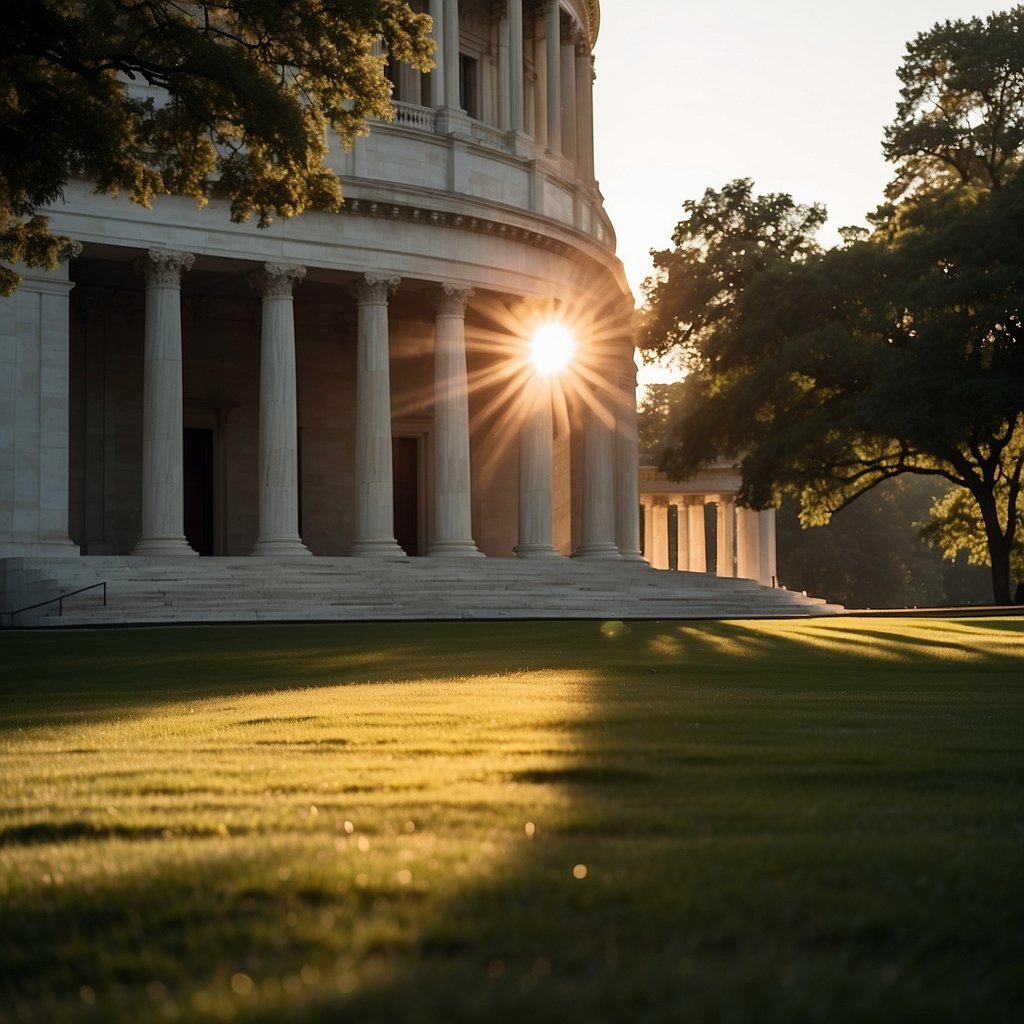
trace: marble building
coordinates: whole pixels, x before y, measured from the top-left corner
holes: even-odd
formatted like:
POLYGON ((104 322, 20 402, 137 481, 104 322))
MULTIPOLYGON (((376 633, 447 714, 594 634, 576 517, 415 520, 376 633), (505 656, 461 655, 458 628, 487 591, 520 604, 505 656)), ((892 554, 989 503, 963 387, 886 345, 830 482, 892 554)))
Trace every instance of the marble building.
POLYGON ((685 481, 673 481, 653 465, 641 463, 639 474, 640 501, 642 510, 642 553, 653 568, 703 573, 712 572, 719 578, 737 578, 753 580, 767 587, 778 587, 776 509, 754 510, 742 506, 736 501, 741 482, 740 470, 732 464, 712 465, 685 481))
POLYGON ((394 119, 331 157, 347 198, 342 214, 308 213, 264 228, 230 223, 226 203, 161 196, 149 210, 94 192, 89 181, 73 181, 49 214, 54 228, 81 243, 80 254, 55 274, 27 270, 17 295, 0 301, 0 558, 103 556, 403 559, 409 556, 640 559, 632 301, 595 177, 592 122, 593 47, 599 28, 598 0, 427 0, 437 41, 436 68, 428 76, 393 63, 394 119), (576 338, 573 359, 560 374, 542 375, 530 360, 530 344, 538 325, 563 324, 576 338))

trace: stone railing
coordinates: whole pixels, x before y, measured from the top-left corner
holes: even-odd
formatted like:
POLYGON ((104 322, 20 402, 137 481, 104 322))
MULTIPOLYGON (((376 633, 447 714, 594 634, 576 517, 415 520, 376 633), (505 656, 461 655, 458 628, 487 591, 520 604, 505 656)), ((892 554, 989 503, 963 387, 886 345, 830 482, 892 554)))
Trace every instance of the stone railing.
POLYGON ((434 133, 437 129, 437 114, 435 110, 417 105, 395 101, 393 104, 394 108, 394 124, 434 133))
POLYGON ((471 125, 471 135, 475 142, 483 146, 507 152, 509 148, 508 137, 506 132, 489 126, 475 120, 471 125))
MULTIPOLYGON (((436 110, 409 103, 393 101, 394 119, 392 123, 399 126, 434 133, 438 132, 438 114, 436 110)), ((504 152, 509 152, 508 132, 474 120, 470 124, 470 133, 473 140, 479 145, 504 152)))

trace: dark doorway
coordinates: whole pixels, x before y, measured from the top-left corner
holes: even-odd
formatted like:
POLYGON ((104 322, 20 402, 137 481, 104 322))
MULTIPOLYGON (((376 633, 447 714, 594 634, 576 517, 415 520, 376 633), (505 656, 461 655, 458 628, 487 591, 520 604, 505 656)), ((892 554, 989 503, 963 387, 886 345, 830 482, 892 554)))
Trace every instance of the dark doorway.
POLYGON ((214 431, 210 428, 185 427, 184 432, 184 525, 186 538, 191 547, 200 555, 212 555, 214 551, 214 431))
POLYGON ((420 555, 419 536, 419 457, 420 439, 416 437, 395 437, 393 441, 394 519, 395 539, 409 556, 420 555))

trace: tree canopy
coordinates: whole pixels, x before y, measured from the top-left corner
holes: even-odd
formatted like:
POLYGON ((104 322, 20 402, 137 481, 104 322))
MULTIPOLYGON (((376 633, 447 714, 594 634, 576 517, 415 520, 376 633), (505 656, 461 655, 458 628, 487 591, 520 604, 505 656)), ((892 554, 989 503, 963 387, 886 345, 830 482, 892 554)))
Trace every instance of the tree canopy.
POLYGON ((1024 134, 1024 7, 1018 7, 981 18, 943 22, 920 34, 907 46, 906 55, 897 73, 902 84, 896 117, 885 130, 883 152, 896 166, 896 174, 886 193, 894 201, 922 190, 970 183, 986 188, 999 188, 1020 165, 1024 134))
POLYGON ((820 251, 815 235, 827 218, 822 205, 800 206, 785 194, 755 196, 750 178, 727 183, 721 190, 708 189, 701 199, 683 202, 685 217, 672 232, 673 249, 652 253, 656 274, 647 284, 646 352, 657 357, 669 356, 685 369, 697 362, 716 359, 716 346, 728 342, 728 329, 738 297, 757 274, 778 262, 799 262, 820 251))
MULTIPOLYGON (((942 477, 969 493, 984 529, 996 600, 1009 601, 1009 557, 1016 542, 1024 452, 1024 348, 1021 317, 1024 306, 1024 176, 1014 176, 999 191, 959 190, 905 203, 889 232, 820 253, 798 244, 768 261, 731 294, 728 314, 707 327, 689 364, 673 441, 661 457, 668 474, 681 479, 722 456, 739 458, 743 477, 741 500, 757 508, 777 503, 785 492, 799 495, 804 523, 820 523, 880 482, 908 472, 942 477)), ((681 266, 719 283, 731 273, 714 254, 731 251, 716 239, 696 272, 690 246, 682 247, 681 266)), ((653 309, 663 300, 664 288, 654 281, 647 289, 653 309)), ((697 243, 702 221, 692 217, 676 230, 695 230, 688 240, 697 243)), ((742 200, 733 187, 709 197, 716 208, 727 194, 742 200)), ((749 226, 736 220, 738 235, 746 239, 749 226)), ((654 331, 668 312, 648 320, 654 331)), ((677 268, 668 257, 662 262, 670 275, 677 268)))
POLYGON ((814 240, 825 213, 820 206, 801 206, 786 194, 755 197, 749 180, 734 181, 685 205, 669 251, 654 254, 656 273, 645 285, 647 308, 645 350, 661 358, 672 352, 687 372, 672 442, 661 454, 662 467, 680 479, 723 457, 739 460, 743 477, 741 501, 756 508, 779 503, 784 494, 798 495, 804 524, 820 523, 884 481, 909 473, 940 478, 955 487, 933 506, 928 540, 949 556, 961 550, 991 566, 994 598, 1009 603, 1011 566, 1024 573, 1021 491, 1024 451, 1024 6, 986 18, 940 23, 911 42, 899 72, 903 87, 895 121, 885 131, 885 153, 897 167, 886 205, 875 211, 873 234, 848 232, 842 245, 823 253, 814 240))
POLYGON ((232 219, 242 222, 255 213, 262 227, 275 215, 288 218, 307 208, 337 209, 341 201, 340 183, 325 163, 330 127, 344 146, 365 130, 367 119, 391 117, 390 88, 376 41, 394 58, 426 71, 431 59, 430 19, 401 0, 232 0, 183 4, 168 0, 25 0, 6 5, 0 43, 0 294, 10 294, 18 285, 15 263, 52 267, 72 251, 72 241, 53 235, 41 210, 59 198, 71 177, 84 177, 105 193, 123 193, 144 206, 158 193, 178 193, 205 202, 211 192, 229 199, 232 219))

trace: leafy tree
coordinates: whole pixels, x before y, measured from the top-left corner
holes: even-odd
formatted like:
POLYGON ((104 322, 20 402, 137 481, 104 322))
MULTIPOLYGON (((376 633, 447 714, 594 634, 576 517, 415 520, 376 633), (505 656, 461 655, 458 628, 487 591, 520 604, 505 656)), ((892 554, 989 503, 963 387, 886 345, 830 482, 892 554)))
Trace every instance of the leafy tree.
POLYGON ((672 383, 647 385, 637 408, 640 453, 649 456, 657 456, 670 440, 672 424, 679 416, 679 401, 682 395, 682 383, 672 383))
POLYGON ((644 285, 647 302, 645 351, 655 357, 671 357, 684 369, 716 357, 718 346, 726 343, 736 300, 756 274, 779 262, 798 262, 821 251, 814 235, 827 219, 824 206, 800 206, 785 194, 754 195, 752 179, 738 179, 727 184, 720 190, 708 189, 700 200, 683 202, 684 217, 672 235, 673 249, 652 253, 656 273, 644 285))
MULTIPOLYGON (((985 525, 978 505, 966 490, 950 490, 931 505, 929 521, 920 523, 923 538, 948 559, 953 560, 961 553, 966 553, 968 565, 984 566, 990 564, 985 525)), ((1024 528, 1018 508, 1017 519, 1019 534, 1010 552, 1010 571, 1020 583, 1024 584, 1024 528)), ((1011 499, 1010 480, 1004 473, 997 482, 995 490, 997 513, 1001 522, 1007 522, 1011 513, 1009 505, 1011 499)), ((1024 431, 1017 431, 1013 443, 1015 450, 1006 460, 1014 459, 1020 464, 1020 448, 1024 441, 1024 431)))
MULTIPOLYGON (((944 483, 935 478, 906 474, 877 486, 833 516, 827 524, 801 529, 798 503, 791 498, 784 498, 777 515, 779 577, 789 588, 806 591, 853 608, 924 607, 984 603, 991 589, 986 569, 954 562, 955 550, 947 563, 941 553, 922 539, 920 528, 944 483)), ((948 494, 966 493, 953 489, 948 494)))
POLYGON ((902 86, 895 121, 885 129, 883 152, 898 170, 886 193, 892 201, 924 189, 945 188, 962 183, 997 189, 1020 167, 1024 133, 1024 7, 1018 6, 1008 11, 977 19, 940 22, 911 41, 898 73, 902 86))
POLYGON ((995 600, 1009 602, 1011 562, 1021 572, 1024 416, 1024 6, 986 18, 940 23, 914 39, 898 72, 903 86, 895 120, 885 131, 884 151, 897 170, 870 237, 847 232, 842 247, 820 254, 808 234, 777 250, 767 241, 794 225, 781 211, 801 209, 786 195, 760 204, 750 196, 749 182, 734 183, 687 206, 671 252, 659 254, 658 273, 646 287, 649 308, 647 350, 659 356, 674 349, 689 371, 676 438, 661 460, 672 476, 684 476, 722 455, 742 454, 743 500, 757 508, 778 501, 783 492, 800 495, 802 521, 819 524, 877 485, 905 473, 943 478, 958 489, 936 502, 929 539, 947 554, 967 549, 972 559, 989 562, 995 600), (738 274, 730 252, 747 255, 752 234, 763 257, 738 274), (752 209, 769 218, 752 232, 742 215, 752 209), (708 314, 694 313, 693 296, 711 301, 708 314), (721 218, 723 200, 738 217, 721 218))
MULTIPOLYGON (((673 477, 684 478, 715 459, 740 455, 743 480, 741 500, 755 508, 777 503, 784 492, 798 495, 805 525, 822 522, 883 481, 908 473, 941 477, 970 494, 984 527, 995 600, 1010 600, 1009 561, 1018 539, 1024 424, 1024 342, 1021 319, 1024 296, 1024 177, 1013 177, 998 191, 967 189, 906 202, 886 232, 819 254, 807 245, 790 246, 731 289, 726 312, 707 324, 690 357, 680 420, 661 464, 673 477)), ((676 229, 690 244, 681 247, 680 266, 720 287, 730 280, 729 246, 716 237, 702 246, 703 219, 691 216, 676 229), (692 260, 694 248, 707 254, 703 263, 692 260)), ((656 281, 647 286, 654 331, 673 311, 659 308, 666 294, 656 281)), ((746 225, 736 221, 737 245, 750 235, 746 225)), ((762 224, 762 237, 776 236, 762 224)))
POLYGON ((325 164, 330 126, 344 146, 365 130, 366 119, 391 117, 390 87, 374 45, 379 38, 390 56, 424 70, 431 64, 430 20, 401 0, 231 0, 184 4, 169 0, 23 0, 5 5, 0 45, 0 293, 9 294, 19 285, 14 263, 52 267, 74 249, 70 240, 53 235, 40 210, 59 198, 69 178, 81 176, 96 183, 97 191, 126 195, 145 207, 157 193, 179 193, 205 202, 210 191, 230 199, 232 219, 243 222, 255 212, 262 227, 275 215, 289 217, 307 208, 337 209, 341 201, 340 183, 325 164))

